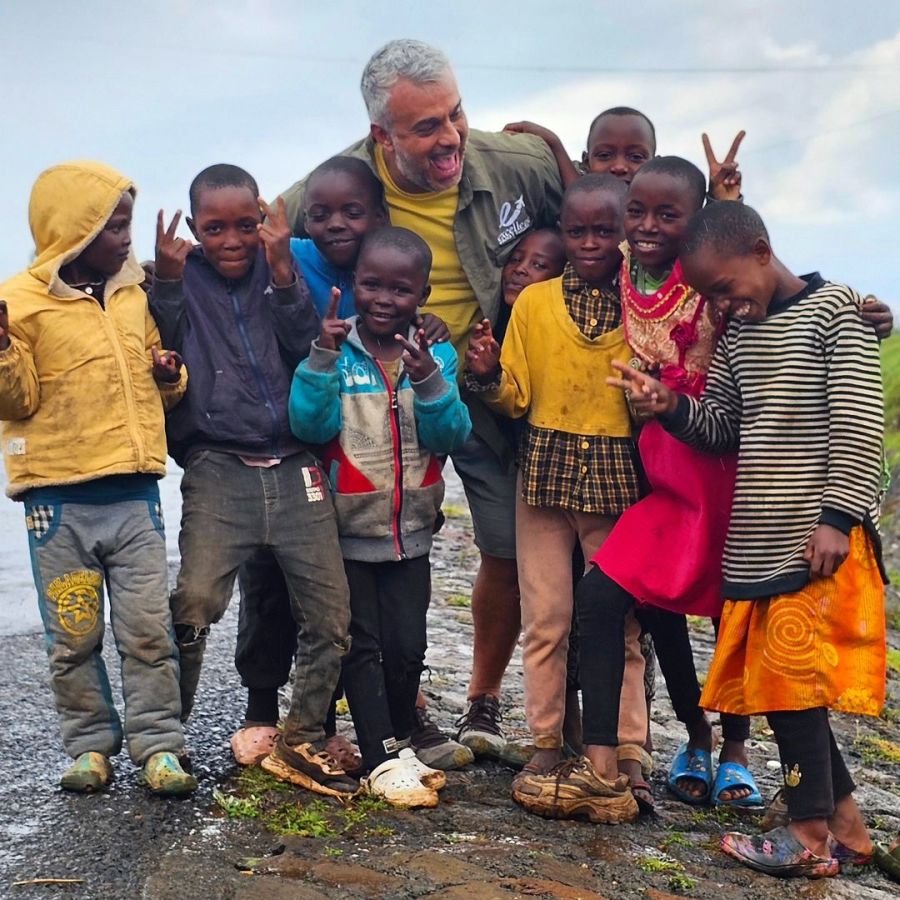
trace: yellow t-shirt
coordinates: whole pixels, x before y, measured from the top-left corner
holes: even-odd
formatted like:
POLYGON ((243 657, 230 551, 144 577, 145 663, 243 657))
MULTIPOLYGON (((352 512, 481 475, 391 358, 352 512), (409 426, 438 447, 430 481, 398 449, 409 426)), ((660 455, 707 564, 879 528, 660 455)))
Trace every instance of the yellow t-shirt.
POLYGON ((458 203, 458 186, 436 193, 408 193, 400 189, 391 178, 380 146, 376 146, 375 157, 378 175, 384 186, 391 224, 411 230, 425 240, 432 252, 433 260, 430 280, 432 291, 425 309, 443 320, 450 331, 451 340, 458 355, 462 360, 472 327, 482 318, 481 309, 465 274, 456 249, 453 226, 458 203))

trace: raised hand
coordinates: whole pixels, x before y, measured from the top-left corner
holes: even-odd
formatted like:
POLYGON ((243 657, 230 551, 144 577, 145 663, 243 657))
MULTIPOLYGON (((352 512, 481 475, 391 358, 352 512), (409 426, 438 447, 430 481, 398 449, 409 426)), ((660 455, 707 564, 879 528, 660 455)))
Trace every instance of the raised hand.
POLYGON ((0 351, 6 350, 10 346, 8 310, 6 301, 0 300, 0 351))
POLYGON ((429 313, 417 315, 413 322, 415 326, 424 330, 429 346, 437 343, 441 343, 450 340, 450 332, 445 322, 439 317, 429 313))
POLYGON ((873 295, 866 295, 861 310, 861 314, 864 320, 873 327, 879 340, 884 340, 892 334, 894 319, 892 311, 889 306, 873 295))
POLYGON ((820 524, 816 528, 809 540, 804 551, 804 558, 810 565, 810 574, 812 578, 829 577, 834 574, 849 555, 849 537, 838 529, 826 524, 820 524))
POLYGON ((152 373, 155 380, 159 383, 176 383, 181 379, 180 371, 182 364, 182 359, 176 351, 166 351, 160 352, 157 346, 153 345, 151 349, 152 361, 152 373))
POLYGON ((339 319, 337 315, 341 297, 341 291, 334 286, 331 291, 331 298, 325 315, 322 319, 318 344, 319 348, 335 351, 339 350, 350 330, 350 324, 345 320, 339 319))
POLYGON ((262 198, 258 198, 259 205, 265 217, 264 221, 257 226, 260 238, 263 243, 267 260, 273 277, 273 282, 276 287, 287 287, 293 282, 294 276, 290 246, 292 231, 288 221, 284 200, 279 196, 274 210, 270 208, 262 198))
POLYGON ((437 365, 429 350, 429 344, 424 329, 420 328, 415 335, 416 344, 412 343, 400 334, 394 335, 395 339, 404 349, 401 359, 405 371, 409 376, 411 381, 416 382, 422 381, 436 370, 437 365))
POLYGON ((173 281, 181 279, 185 265, 186 259, 193 247, 192 241, 176 236, 176 232, 182 213, 179 209, 174 216, 168 228, 164 227, 164 210, 159 210, 157 220, 155 277, 162 280, 173 281))
POLYGON ((606 384, 624 390, 632 407, 639 415, 649 417, 661 414, 674 412, 678 401, 678 395, 655 379, 627 364, 614 360, 611 365, 620 372, 620 377, 611 376, 606 378, 606 384))
POLYGON ((702 140, 709 170, 709 178, 710 190, 714 198, 718 200, 739 200, 741 193, 741 174, 735 157, 746 133, 743 129, 735 137, 727 154, 721 162, 717 160, 712 148, 708 135, 703 132, 702 140))
POLYGON ((493 336, 490 321, 484 318, 480 323, 476 324, 470 336, 468 348, 465 355, 467 369, 480 381, 488 383, 496 377, 499 368, 500 350, 500 345, 493 336))

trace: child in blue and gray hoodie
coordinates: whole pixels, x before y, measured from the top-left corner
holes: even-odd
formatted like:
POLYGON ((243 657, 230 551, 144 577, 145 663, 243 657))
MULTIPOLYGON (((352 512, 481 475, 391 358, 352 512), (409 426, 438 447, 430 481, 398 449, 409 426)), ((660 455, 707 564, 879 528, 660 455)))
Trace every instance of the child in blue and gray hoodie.
POLYGON ((415 701, 426 650, 426 613, 430 597, 430 552, 433 530, 443 495, 440 455, 451 453, 467 439, 472 425, 457 388, 455 352, 449 342, 430 345, 424 331, 415 324, 418 307, 428 298, 431 253, 425 241, 406 229, 385 227, 365 235, 353 279, 358 317, 339 319, 340 292, 335 289, 318 338, 295 374, 289 402, 290 425, 298 439, 325 446, 322 456, 332 486, 351 604, 351 648, 344 660, 343 681, 368 776, 363 783, 367 791, 401 807, 435 806, 444 774, 421 764, 408 744, 415 722, 415 701))

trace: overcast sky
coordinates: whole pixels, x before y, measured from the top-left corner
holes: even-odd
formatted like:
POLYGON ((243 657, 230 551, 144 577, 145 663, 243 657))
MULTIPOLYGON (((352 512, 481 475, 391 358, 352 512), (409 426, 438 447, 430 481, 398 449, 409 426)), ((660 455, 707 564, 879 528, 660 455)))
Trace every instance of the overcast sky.
POLYGON ((221 161, 239 164, 255 174, 264 196, 272 196, 368 130, 357 81, 370 54, 390 38, 415 37, 441 46, 454 64, 471 127, 493 129, 526 117, 558 131, 573 157, 580 156, 591 117, 611 105, 634 105, 656 123, 660 152, 680 154, 703 166, 700 132, 707 130, 722 153, 739 127, 748 131, 740 156, 746 197, 766 218, 778 253, 797 273, 815 270, 900 305, 897 280, 900 194, 900 4, 892 2, 809 0, 713 3, 694 0, 619 3, 458 0, 454 3, 247 0, 117 3, 83 0, 78 3, 0 0, 0 203, 4 223, 0 254, 0 281, 27 264, 32 247, 27 225, 27 198, 33 179, 48 165, 71 158, 100 158, 138 182, 135 237, 139 257, 152 255, 154 213, 186 205, 188 182, 204 166, 221 161))

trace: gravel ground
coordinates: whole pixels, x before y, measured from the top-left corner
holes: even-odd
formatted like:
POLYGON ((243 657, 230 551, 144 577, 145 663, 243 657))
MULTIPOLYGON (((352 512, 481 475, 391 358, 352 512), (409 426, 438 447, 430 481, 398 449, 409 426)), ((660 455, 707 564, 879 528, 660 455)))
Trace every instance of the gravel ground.
MULTIPOLYGON (((499 765, 481 764, 450 774, 438 809, 404 813, 354 803, 348 810, 298 790, 274 790, 256 771, 239 779, 227 742, 242 713, 243 694, 232 661, 237 604, 213 632, 196 709, 188 728, 188 740, 202 786, 193 801, 163 801, 149 796, 137 785, 136 770, 125 757, 116 761, 117 777, 110 793, 94 797, 65 796, 56 785, 66 761, 60 747, 40 634, 0 637, 4 676, 0 710, 6 729, 0 763, 0 897, 142 898, 168 900, 187 898, 261 898, 382 897, 499 898, 516 897, 605 898, 690 896, 720 900, 773 897, 874 898, 897 896, 895 887, 874 871, 825 883, 775 882, 734 865, 717 851, 717 835, 738 820, 732 814, 679 804, 666 793, 662 771, 652 777, 659 813, 633 826, 611 828, 572 822, 550 822, 525 814, 508 799, 513 772, 499 765), (37 884, 39 878, 79 879, 73 884, 37 884), (213 797, 223 794, 230 816, 213 797)), ((471 615, 465 607, 477 559, 458 482, 450 482, 447 523, 433 553, 435 596, 429 618, 431 679, 425 686, 434 718, 446 727, 462 712, 471 659, 471 615)), ((860 786, 859 797, 870 825, 881 840, 900 831, 900 680, 892 673, 888 719, 872 720, 836 716, 838 737, 860 786)), ((663 769, 683 737, 660 684, 652 725, 657 759, 663 769)), ((776 750, 762 720, 753 720, 752 765, 767 798, 777 788, 776 750)), ((507 674, 505 703, 508 731, 525 737, 519 654, 507 674)), ((699 627, 694 634, 699 668, 706 668, 713 647, 710 631, 699 627)), ((105 651, 114 681, 119 678, 110 641, 105 651)), ((887 542, 890 555, 900 559, 896 542, 887 542)), ((342 731, 350 728, 349 717, 340 718, 342 731)))

